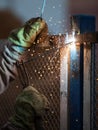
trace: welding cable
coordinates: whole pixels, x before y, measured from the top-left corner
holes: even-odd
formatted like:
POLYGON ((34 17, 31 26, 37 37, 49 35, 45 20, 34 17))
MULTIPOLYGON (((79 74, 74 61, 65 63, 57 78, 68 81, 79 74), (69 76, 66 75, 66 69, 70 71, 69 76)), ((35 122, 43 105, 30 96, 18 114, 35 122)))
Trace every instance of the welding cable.
POLYGON ((46 4, 46 0, 43 0, 42 9, 41 8, 41 13, 40 17, 42 17, 44 12, 44 9, 46 4))

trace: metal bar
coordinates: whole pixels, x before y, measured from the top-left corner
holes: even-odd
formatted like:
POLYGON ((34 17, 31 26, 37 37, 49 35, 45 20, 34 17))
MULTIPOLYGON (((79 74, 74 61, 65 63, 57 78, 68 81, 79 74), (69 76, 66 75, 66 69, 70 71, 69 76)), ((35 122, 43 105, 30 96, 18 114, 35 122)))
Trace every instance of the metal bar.
POLYGON ((60 49, 60 62, 61 60, 60 65, 61 63, 60 68, 60 94, 61 92, 60 99, 60 130, 67 130, 68 128, 68 65, 69 59, 68 61, 69 57, 68 58, 69 54, 69 48, 67 47, 63 47, 65 48, 60 49))
POLYGON ((76 36, 75 39, 76 37, 76 42, 82 43, 87 42, 91 44, 96 43, 98 43, 98 32, 91 32, 89 33, 90 32, 82 34, 76 36))
MULTIPOLYGON (((84 42, 91 42, 93 40, 91 35, 88 33, 86 32, 94 32, 95 30, 95 18, 94 16, 76 15, 74 16, 72 16, 72 30, 78 34, 80 35, 75 36, 76 38, 76 43, 79 42, 80 44, 80 46, 77 46, 76 49, 76 53, 77 54, 73 55, 73 50, 71 50, 70 55, 70 83, 69 88, 70 86, 69 97, 69 130, 86 130, 85 128, 88 130, 90 130, 90 126, 89 128, 90 122, 88 122, 87 127, 83 128, 85 127, 84 126, 85 120, 83 120, 83 113, 85 113, 85 109, 84 109, 83 110, 83 105, 85 105, 85 108, 87 107, 87 104, 84 104, 84 102, 85 100, 83 96, 83 91, 84 93, 83 87, 87 87, 85 86, 84 85, 84 80, 82 80, 86 77, 84 77, 86 72, 84 72, 84 42)), ((90 119, 90 116, 86 117, 86 119, 87 121, 89 117, 90 119)), ((90 115, 90 110, 89 113, 90 115)), ((90 94, 90 91, 89 92, 90 94)), ((90 102, 90 99, 89 100, 90 102)))
MULTIPOLYGON (((82 44, 85 42, 92 43, 90 44, 97 43, 98 43, 98 32, 97 31, 95 32, 88 32, 80 34, 77 34, 73 37, 75 37, 75 42, 77 43, 78 42, 82 44)), ((60 35, 53 35, 49 36, 50 41, 53 42, 54 47, 55 46, 59 44, 59 42, 58 42, 60 38, 61 40, 61 41, 65 46, 66 44, 66 36, 67 38, 66 34, 61 34, 63 35, 58 36, 60 35)), ((71 38, 71 34, 69 34, 70 36, 71 38)), ((67 44, 71 44, 69 43, 71 42, 67 43, 67 44)), ((62 44, 61 45, 62 47, 62 44)))
POLYGON ((80 60, 83 64, 82 50, 80 55, 80 51, 82 48, 80 50, 80 47, 78 47, 77 46, 76 51, 74 55, 73 50, 70 51, 70 78, 69 83, 70 81, 69 86, 70 87, 69 90, 70 88, 69 93, 69 130, 82 130, 82 125, 83 127, 82 122, 83 124, 82 115, 82 108, 83 110, 82 103, 82 90, 83 92, 82 87, 82 83, 84 83, 80 81, 83 80, 82 77, 83 74, 82 73, 83 71, 81 70, 83 66, 82 65, 80 62, 80 60))

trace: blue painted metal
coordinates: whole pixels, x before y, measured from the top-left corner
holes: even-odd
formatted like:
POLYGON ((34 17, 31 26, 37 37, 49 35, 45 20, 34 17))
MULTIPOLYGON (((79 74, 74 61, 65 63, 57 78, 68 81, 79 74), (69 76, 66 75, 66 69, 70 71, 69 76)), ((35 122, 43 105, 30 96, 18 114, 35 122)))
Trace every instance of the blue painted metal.
MULTIPOLYGON (((73 56, 73 50, 70 50, 70 69, 69 67, 70 72, 69 87, 69 130, 83 130, 83 45, 80 45, 82 46, 76 48, 76 52, 73 56)), ((94 16, 82 15, 74 15, 71 20, 72 26, 72 30, 74 30, 78 33, 92 32, 95 31, 95 18, 94 16)))
POLYGON ((71 18, 71 28, 77 32, 78 30, 78 33, 83 34, 81 33, 91 32, 95 32, 95 26, 96 28, 95 22, 96 24, 96 20, 95 16, 87 15, 73 15, 71 18))
POLYGON ((70 56, 70 96, 69 100, 70 104, 70 130, 83 130, 79 128, 83 127, 82 126, 82 118, 80 112, 81 111, 82 113, 82 103, 81 103, 83 95, 82 97, 82 90, 81 92, 82 88, 81 89, 82 85, 81 83, 80 85, 80 75, 81 77, 80 70, 80 47, 79 47, 77 48, 76 49, 76 55, 77 56, 73 55, 73 50, 70 51, 71 55, 70 56))

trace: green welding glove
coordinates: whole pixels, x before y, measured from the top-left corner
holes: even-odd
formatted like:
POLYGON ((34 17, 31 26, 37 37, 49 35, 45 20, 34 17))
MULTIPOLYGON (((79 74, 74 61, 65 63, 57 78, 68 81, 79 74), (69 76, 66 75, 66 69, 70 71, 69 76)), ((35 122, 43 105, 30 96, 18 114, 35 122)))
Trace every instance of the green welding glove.
POLYGON ((49 102, 45 95, 42 94, 32 86, 29 86, 23 90, 18 96, 16 100, 15 107, 15 113, 10 119, 10 123, 17 127, 18 128, 23 128, 23 130, 35 130, 34 128, 35 126, 36 130, 43 130, 42 121, 42 116, 45 114, 47 114, 47 110, 49 110, 50 103, 49 102))
POLYGON ((47 34, 48 29, 46 28, 48 28, 46 23, 42 18, 38 17, 37 18, 33 18, 28 21, 21 27, 11 32, 8 39, 13 43, 19 46, 21 46, 27 48, 31 47, 33 43, 34 44, 36 43, 34 42, 37 38, 37 36, 41 34, 41 31, 42 33, 45 28, 46 33, 44 34, 47 34))

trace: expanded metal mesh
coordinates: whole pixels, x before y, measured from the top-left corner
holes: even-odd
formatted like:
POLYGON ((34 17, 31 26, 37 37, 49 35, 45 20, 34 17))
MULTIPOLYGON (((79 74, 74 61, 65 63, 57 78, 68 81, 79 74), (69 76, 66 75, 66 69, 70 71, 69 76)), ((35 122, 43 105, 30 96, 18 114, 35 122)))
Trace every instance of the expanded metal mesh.
POLYGON ((94 123, 96 130, 98 130, 98 57, 97 59, 98 55, 98 43, 96 43, 95 46, 95 67, 93 71, 95 72, 95 95, 94 93, 95 97, 95 104, 94 107, 95 105, 94 118, 95 122, 94 123))
POLYGON ((4 126, 2 125, 6 123, 10 116, 12 116, 12 115, 14 112, 14 108, 15 100, 18 94, 21 92, 22 88, 20 86, 18 89, 19 84, 18 86, 18 80, 14 82, 10 85, 9 89, 6 90, 8 91, 6 91, 1 95, 0 96, 0 127, 4 126))
MULTIPOLYGON (((4 93, 0 95, 0 126, 1 128, 3 124, 6 123, 6 122, 10 116, 14 113, 14 106, 15 100, 18 94, 21 92, 22 88, 23 87, 17 87, 19 86, 19 82, 17 78, 16 79, 16 80, 10 84, 9 88, 4 93)), ((2 56, 1 52, 4 50, 4 46, 9 43, 7 42, 9 41, 4 40, 0 40, 0 57, 2 56)))
POLYGON ((94 44, 92 44, 91 57, 91 130, 98 130, 98 57, 97 59, 98 55, 98 43, 94 44))
POLYGON ((45 49, 41 51, 35 48, 33 51, 33 49, 29 50, 28 51, 24 56, 23 59, 27 59, 26 60, 22 62, 23 63, 18 65, 19 77, 18 81, 14 81, 8 91, 4 93, 4 94, 0 96, 0 104, 3 104, 1 105, 0 106, 0 125, 4 124, 7 120, 14 112, 14 108, 13 108, 15 101, 16 96, 21 92, 22 88, 23 87, 18 87, 22 85, 24 88, 25 86, 30 84, 34 85, 35 88, 45 95, 48 99, 50 103, 50 109, 43 118, 44 122, 44 128, 47 130, 60 130, 60 59, 59 50, 56 48, 45 49), (15 87, 12 87, 13 86, 15 87), (4 114, 1 114, 2 113, 4 114))
MULTIPOLYGON (((60 61, 59 50, 54 48, 48 50, 44 50, 44 52, 36 52, 36 50, 30 53, 30 54, 32 58, 28 61, 24 63, 25 70, 29 79, 29 84, 32 84, 33 86, 47 97, 50 103, 50 109, 44 117, 43 116, 44 124, 45 129, 50 130, 60 130, 60 76, 59 78, 60 72, 60 61)), ((23 81, 24 83, 24 80, 23 81)))

